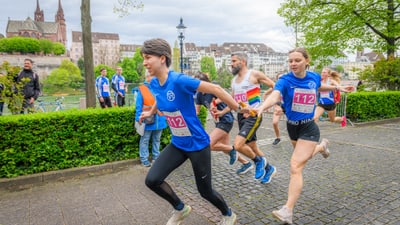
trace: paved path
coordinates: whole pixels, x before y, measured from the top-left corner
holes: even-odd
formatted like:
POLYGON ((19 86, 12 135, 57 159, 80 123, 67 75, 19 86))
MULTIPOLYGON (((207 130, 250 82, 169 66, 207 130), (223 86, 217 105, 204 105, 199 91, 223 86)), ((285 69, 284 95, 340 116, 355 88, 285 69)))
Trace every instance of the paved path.
MULTIPOLYGON (((400 120, 392 120, 384 123, 342 128, 338 125, 327 122, 320 122, 321 135, 330 139, 331 158, 326 159, 318 155, 308 163, 304 172, 304 189, 295 209, 294 224, 394 224, 400 224, 400 149, 400 120)), ((144 180, 147 170, 139 165, 137 161, 122 162, 122 167, 116 167, 121 162, 99 167, 94 167, 54 172, 8 180, 0 179, 0 225, 110 225, 144 225, 165 224, 173 208, 145 187, 144 180)), ((221 153, 213 153, 213 177, 215 189, 221 193, 238 216, 238 224, 280 224, 272 218, 271 211, 278 208, 285 203, 289 178, 289 161, 292 149, 287 136, 283 121, 281 122, 283 141, 276 147, 272 147, 273 135, 272 126, 269 119, 265 119, 259 131, 259 145, 271 163, 277 167, 278 173, 269 185, 263 185, 253 179, 254 171, 241 176, 236 175, 235 171, 239 165, 229 166, 227 156, 221 153)), ((182 167, 172 173, 168 180, 185 202, 193 206, 193 213, 182 223, 193 225, 216 224, 220 219, 220 214, 215 208, 201 198, 197 192, 189 163, 185 163, 182 167)), ((237 134, 235 127, 232 134, 237 134)))

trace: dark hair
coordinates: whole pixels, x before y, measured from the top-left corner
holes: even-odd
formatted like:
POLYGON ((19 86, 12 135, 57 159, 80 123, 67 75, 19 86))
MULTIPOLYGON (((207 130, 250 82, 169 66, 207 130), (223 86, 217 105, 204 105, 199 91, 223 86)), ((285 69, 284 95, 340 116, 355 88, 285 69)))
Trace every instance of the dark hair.
POLYGON ((201 72, 199 72, 193 77, 202 81, 211 82, 209 78, 207 73, 201 72))
POLYGON ((28 58, 26 58, 25 57, 24 62, 27 61, 29 61, 32 65, 34 63, 32 59, 28 58))
POLYGON ((163 39, 159 38, 154 38, 156 39, 151 39, 144 42, 143 46, 141 49, 141 54, 144 54, 155 55, 159 57, 164 56, 166 57, 166 64, 168 68, 171 64, 171 48, 167 41, 163 39))
POLYGON ((105 68, 101 68, 100 71, 101 72, 107 69, 105 68))

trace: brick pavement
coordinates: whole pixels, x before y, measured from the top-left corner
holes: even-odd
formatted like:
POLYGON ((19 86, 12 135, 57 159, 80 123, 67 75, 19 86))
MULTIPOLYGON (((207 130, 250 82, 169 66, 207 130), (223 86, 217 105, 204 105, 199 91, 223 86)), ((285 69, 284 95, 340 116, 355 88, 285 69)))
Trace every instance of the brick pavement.
MULTIPOLYGON (((295 224, 400 224, 400 189, 399 182, 400 168, 399 164, 400 124, 398 119, 379 124, 342 128, 337 124, 326 122, 320 122, 321 136, 329 138, 331 155, 327 160, 318 155, 307 164, 304 173, 304 185, 303 192, 296 206, 293 219, 295 224)), ((59 171, 53 173, 46 182, 37 183, 37 179, 18 179, 19 187, 5 188, 11 182, 18 183, 13 179, 0 181, 0 225, 21 225, 88 224, 108 224, 112 225, 127 224, 138 224, 142 225, 165 224, 171 212, 171 207, 145 187, 143 182, 147 169, 140 166, 137 161, 127 161, 124 168, 99 170, 82 168, 70 173, 59 171), (65 173, 61 177, 54 174, 65 173)), ((274 138, 270 119, 265 119, 258 133, 260 147, 271 163, 277 167, 278 173, 269 185, 262 185, 253 178, 253 171, 241 176, 236 175, 235 171, 239 165, 229 166, 227 156, 221 153, 213 152, 213 177, 215 189, 223 196, 238 216, 238 224, 280 224, 272 218, 271 211, 278 208, 285 203, 289 176, 289 163, 291 148, 283 122, 281 122, 282 134, 282 142, 276 147, 271 145, 274 138)), ((215 208, 201 198, 197 192, 189 162, 172 173, 168 180, 184 201, 193 207, 193 212, 182 224, 214 224, 220 220, 220 214, 215 208)), ((232 134, 237 134, 235 127, 232 134)))

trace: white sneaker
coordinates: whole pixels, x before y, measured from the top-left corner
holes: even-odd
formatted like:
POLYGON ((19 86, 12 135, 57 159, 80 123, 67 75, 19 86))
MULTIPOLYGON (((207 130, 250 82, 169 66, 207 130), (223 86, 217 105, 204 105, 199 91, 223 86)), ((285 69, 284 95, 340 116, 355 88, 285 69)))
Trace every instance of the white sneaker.
POLYGON ((184 218, 185 218, 189 215, 192 209, 189 205, 185 205, 183 209, 178 211, 179 210, 175 210, 174 209, 173 214, 169 220, 168 219, 167 225, 180 225, 184 218))
POLYGON ((329 143, 328 139, 323 138, 320 144, 323 146, 323 151, 321 151, 321 153, 324 158, 328 158, 330 156, 330 152, 327 146, 328 146, 329 143))
POLYGON ((237 217, 235 213, 233 211, 231 215, 232 216, 223 216, 221 221, 220 221, 219 225, 234 225, 236 223, 237 217))
POLYGON ((293 214, 292 210, 291 210, 285 206, 284 206, 279 210, 274 210, 272 213, 273 216, 282 222, 290 224, 294 223, 292 222, 293 214))

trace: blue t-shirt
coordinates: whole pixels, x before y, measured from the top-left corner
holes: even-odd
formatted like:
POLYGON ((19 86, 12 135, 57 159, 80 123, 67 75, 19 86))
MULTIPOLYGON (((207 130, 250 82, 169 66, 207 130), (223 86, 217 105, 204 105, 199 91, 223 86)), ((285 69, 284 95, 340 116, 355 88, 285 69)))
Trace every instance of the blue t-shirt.
MULTIPOLYGON (((198 92, 196 98, 196 104, 199 105, 203 105, 208 109, 210 109, 210 105, 211 105, 213 100, 217 98, 215 95, 207 93, 204 93, 198 92)), ((220 122, 227 123, 233 123, 234 119, 233 115, 231 112, 227 112, 229 113, 226 113, 221 117, 219 119, 220 122)), ((217 103, 217 109, 220 111, 224 110, 227 106, 226 103, 222 102, 221 101, 218 105, 217 103)))
POLYGON ((114 93, 116 97, 118 95, 118 91, 121 92, 125 97, 125 79, 122 75, 116 74, 114 76, 113 74, 112 80, 112 84, 117 90, 117 92, 114 93))
POLYGON ((283 98, 283 104, 282 106, 285 110, 288 120, 299 121, 297 120, 312 119, 314 116, 314 112, 317 100, 317 95, 318 89, 321 85, 321 78, 319 74, 310 71, 306 71, 306 76, 303 78, 298 78, 291 72, 283 76, 275 83, 274 90, 279 90, 283 98))
POLYGON ((110 97, 110 86, 109 79, 106 77, 101 76, 97 77, 96 81, 97 97, 110 97))
MULTIPOLYGON (((334 97, 334 91, 322 91, 320 92, 319 93, 319 98, 318 103, 324 105, 328 105, 335 104, 334 97)), ((329 85, 330 83, 330 79, 328 78, 325 84, 329 85)))
POLYGON ((202 125, 196 114, 194 99, 193 97, 201 81, 184 74, 171 71, 169 71, 167 81, 161 86, 157 78, 153 78, 150 83, 151 88, 156 98, 158 110, 162 112, 166 118, 172 134, 172 139, 171 141, 174 146, 185 151, 197 151, 202 149, 209 145, 210 141, 209 137, 202 125))

